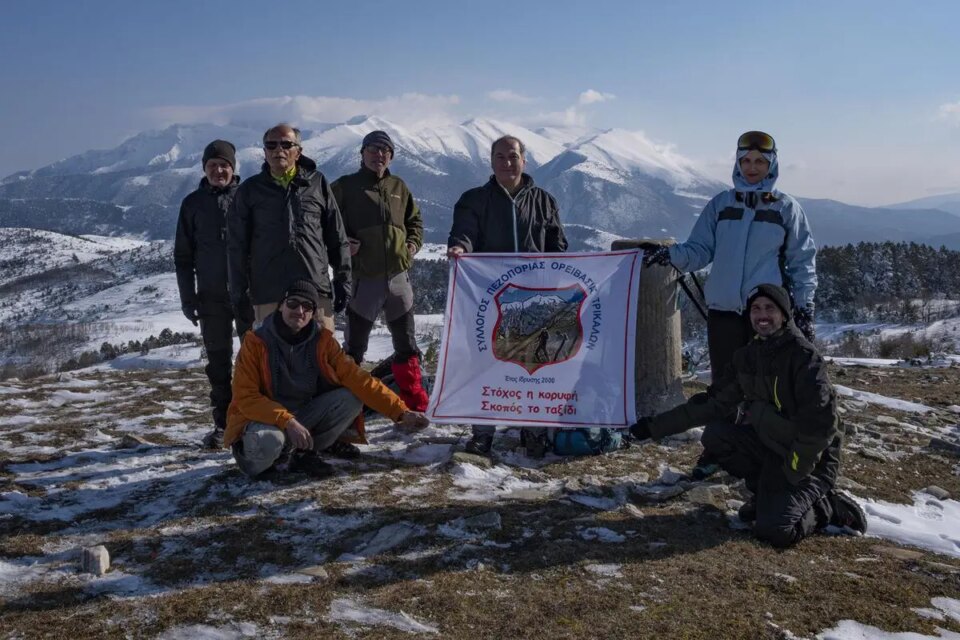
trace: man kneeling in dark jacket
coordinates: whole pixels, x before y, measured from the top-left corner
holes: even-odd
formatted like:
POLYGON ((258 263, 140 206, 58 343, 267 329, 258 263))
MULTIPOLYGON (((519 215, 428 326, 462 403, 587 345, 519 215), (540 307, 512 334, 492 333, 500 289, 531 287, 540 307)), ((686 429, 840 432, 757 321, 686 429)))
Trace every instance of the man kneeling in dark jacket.
POLYGON ((743 478, 752 497, 740 510, 740 519, 754 522, 754 535, 777 547, 788 547, 831 524, 859 534, 866 531, 866 516, 853 499, 835 490, 839 470, 842 436, 837 415, 835 393, 827 375, 826 366, 816 349, 802 336, 790 320, 788 293, 772 283, 757 286, 747 299, 751 325, 757 336, 734 354, 733 367, 706 393, 698 394, 684 404, 656 416, 641 418, 630 430, 637 439, 660 438, 679 433, 699 424, 707 424, 701 440, 705 449, 716 457, 721 467, 735 477, 743 478))

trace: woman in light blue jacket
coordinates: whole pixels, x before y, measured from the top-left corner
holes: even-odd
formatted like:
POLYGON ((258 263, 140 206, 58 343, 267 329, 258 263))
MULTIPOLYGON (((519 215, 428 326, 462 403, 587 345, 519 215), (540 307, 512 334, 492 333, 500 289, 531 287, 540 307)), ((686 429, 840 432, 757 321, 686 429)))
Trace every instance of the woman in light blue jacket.
POLYGON ((782 286, 790 292, 794 304, 793 316, 796 326, 813 341, 813 303, 817 280, 815 268, 816 249, 806 217, 799 203, 791 196, 775 189, 779 171, 776 145, 771 135, 752 130, 739 137, 733 176, 734 188, 720 193, 707 204, 695 224, 687 241, 668 247, 661 247, 645 255, 644 264, 672 265, 683 272, 700 270, 712 264, 705 288, 709 352, 712 378, 715 382, 725 375, 735 351, 746 344, 753 336, 745 306, 750 293, 758 285, 768 283, 782 286))
MULTIPOLYGON (((805 214, 796 199, 774 188, 779 172, 776 144, 771 135, 758 131, 749 131, 739 137, 733 176, 734 188, 720 193, 705 206, 686 242, 656 249, 645 254, 644 264, 672 265, 682 272, 699 270, 712 265, 705 287, 705 301, 708 308, 707 337, 713 383, 732 373, 733 353, 751 340, 752 334, 746 303, 753 289, 761 284, 781 285, 791 293, 794 323, 812 343, 813 337, 814 294, 817 284, 815 265, 816 249, 805 214)), ((696 479, 706 478, 720 467, 704 453, 690 474, 696 479)))

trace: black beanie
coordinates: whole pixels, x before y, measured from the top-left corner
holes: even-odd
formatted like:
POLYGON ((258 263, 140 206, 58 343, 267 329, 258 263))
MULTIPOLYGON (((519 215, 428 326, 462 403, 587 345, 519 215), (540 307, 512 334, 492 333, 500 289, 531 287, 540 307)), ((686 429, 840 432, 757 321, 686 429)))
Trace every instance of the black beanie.
POLYGON ((283 295, 283 300, 295 296, 301 299, 311 302, 315 308, 319 306, 320 302, 319 291, 312 281, 308 280, 298 280, 290 284, 283 295))
POLYGON ((202 166, 205 167, 207 161, 214 158, 221 159, 229 163, 235 172, 236 169, 236 150, 233 144, 224 140, 214 140, 205 147, 202 160, 202 166))
POLYGON ((381 130, 375 130, 366 135, 363 139, 361 147, 361 150, 370 145, 381 145, 386 146, 390 151, 392 157, 394 154, 394 146, 392 141, 388 134, 381 130))
POLYGON ((788 321, 792 316, 790 300, 789 295, 785 289, 777 285, 771 284, 761 284, 756 287, 750 292, 747 303, 748 312, 756 298, 763 296, 774 302, 782 312, 788 321))

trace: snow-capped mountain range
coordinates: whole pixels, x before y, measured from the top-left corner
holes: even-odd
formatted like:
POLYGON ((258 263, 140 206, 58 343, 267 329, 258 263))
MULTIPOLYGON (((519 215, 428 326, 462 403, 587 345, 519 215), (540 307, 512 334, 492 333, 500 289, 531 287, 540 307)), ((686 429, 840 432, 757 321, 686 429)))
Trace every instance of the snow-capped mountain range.
MULTIPOLYGON (((584 249, 597 242, 601 232, 630 237, 686 237, 707 199, 728 186, 712 179, 668 145, 654 143, 645 133, 620 129, 599 130, 582 127, 543 127, 533 129, 503 121, 475 118, 459 124, 442 124, 408 128, 378 117, 359 116, 342 123, 320 125, 303 131, 304 151, 331 180, 357 169, 362 137, 376 128, 389 131, 397 150, 392 170, 408 182, 423 211, 428 240, 445 243, 454 204, 463 191, 488 181, 490 143, 505 133, 521 138, 527 147, 527 172, 558 199, 564 224, 579 224, 573 249, 584 249)), ((216 137, 231 140, 238 148, 238 170, 242 177, 258 172, 262 163, 261 136, 268 124, 249 125, 179 125, 135 135, 113 149, 88 151, 32 171, 19 172, 0 181, 0 227, 33 227, 74 234, 129 235, 147 239, 172 238, 179 202, 201 179, 200 163, 203 147, 216 137)), ((906 240, 960 248, 960 220, 950 196, 885 208, 854 207, 832 200, 802 200, 819 244, 885 240, 906 240)))
MULTIPOLYGON (((370 130, 388 130, 398 151, 391 169, 407 181, 421 205, 430 239, 444 241, 455 201, 463 191, 488 181, 490 144, 504 134, 516 135, 526 144, 527 170, 537 182, 557 196, 565 223, 577 223, 623 235, 683 235, 708 197, 724 187, 696 169, 692 163, 666 146, 656 145, 644 133, 631 131, 548 128, 533 130, 506 122, 477 118, 458 124, 409 129, 376 117, 358 117, 346 122, 303 131, 305 151, 331 180, 358 167, 360 142, 370 130)), ((70 206, 64 199, 88 200, 123 209, 132 223, 127 232, 162 238, 166 230, 156 227, 158 218, 167 218, 170 232, 179 202, 199 182, 202 149, 212 138, 230 139, 238 148, 238 173, 246 177, 260 170, 262 128, 210 125, 175 126, 134 136, 113 149, 87 152, 35 170, 17 173, 0 182, 0 223, 5 225, 4 206, 8 211, 18 207, 9 200, 25 200, 35 209, 41 206, 58 210, 54 217, 62 225, 70 206), (167 209, 167 216, 157 216, 156 206, 167 209), (140 216, 140 208, 152 208, 149 214, 140 216)), ((33 218, 41 221, 45 216, 33 212, 33 218)))

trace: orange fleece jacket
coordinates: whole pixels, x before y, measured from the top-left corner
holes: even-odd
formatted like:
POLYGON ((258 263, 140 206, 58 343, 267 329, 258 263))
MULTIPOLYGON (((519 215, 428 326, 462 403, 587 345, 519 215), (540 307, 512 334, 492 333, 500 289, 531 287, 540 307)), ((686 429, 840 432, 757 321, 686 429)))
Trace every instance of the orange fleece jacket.
MULTIPOLYGON (((294 415, 271 397, 271 384, 266 343, 250 330, 245 336, 236 361, 232 387, 233 396, 227 412, 227 425, 224 436, 224 446, 228 447, 241 438, 247 425, 251 421, 274 425, 283 430, 294 415)), ((317 361, 322 374, 328 382, 347 388, 366 405, 395 421, 408 409, 401 399, 387 387, 356 364, 353 359, 346 355, 329 330, 321 328, 321 334, 317 343, 317 361)), ((365 442, 361 420, 359 426, 360 442, 365 442)))

